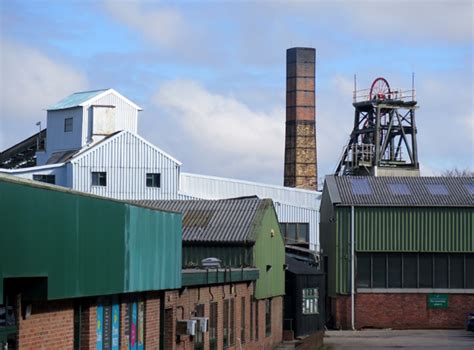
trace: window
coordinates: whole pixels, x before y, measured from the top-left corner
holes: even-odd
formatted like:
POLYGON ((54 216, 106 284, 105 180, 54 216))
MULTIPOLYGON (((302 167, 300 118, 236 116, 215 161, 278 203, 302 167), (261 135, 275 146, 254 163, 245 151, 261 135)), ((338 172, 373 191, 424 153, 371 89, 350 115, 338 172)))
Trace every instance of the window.
POLYGON ((397 195, 410 195, 411 193, 409 188, 407 184, 403 183, 390 183, 388 185, 392 194, 397 195))
POLYGON ((435 254, 434 257, 434 269, 435 273, 434 278, 434 288, 448 288, 448 255, 446 254, 435 254))
POLYGON ((209 342, 210 350, 217 350, 217 336, 218 314, 218 303, 216 302, 211 302, 210 304, 210 308, 209 329, 209 342))
POLYGON ((474 254, 470 253, 453 253, 449 254, 441 253, 357 253, 357 288, 407 288, 464 289, 474 289, 474 254))
POLYGON ((359 253, 357 256, 357 266, 358 284, 357 286, 361 288, 369 288, 371 284, 371 258, 370 254, 359 253))
POLYGON ((259 300, 255 300, 255 336, 255 340, 257 340, 258 342, 259 336, 259 300))
POLYGON ((107 185, 106 172, 92 172, 92 186, 105 186, 107 185))
POLYGON ((444 184, 426 184, 426 186, 429 192, 430 193, 434 195, 447 195, 450 193, 444 184))
POLYGON ((419 259, 419 288, 432 288, 433 286, 433 259, 431 254, 420 254, 419 259))
POLYGON ((251 297, 250 295, 250 340, 253 341, 254 339, 254 314, 255 302, 252 295, 251 297))
POLYGON ((357 195, 373 195, 372 190, 368 181, 368 179, 360 179, 352 178, 351 180, 350 178, 351 184, 352 194, 357 195))
POLYGON ((224 302, 223 309, 224 307, 223 314, 223 344, 224 348, 228 348, 229 346, 229 301, 227 298, 224 302))
POLYGON ((407 254, 403 254, 403 288, 416 288, 418 287, 417 283, 418 279, 418 255, 415 253, 409 253, 407 254))
POLYGON ((42 182, 51 184, 55 184, 55 175, 33 174, 33 180, 42 182))
POLYGON ((471 195, 474 195, 474 183, 468 183, 464 184, 464 186, 471 195))
POLYGON ((272 300, 270 299, 266 299, 265 302, 265 334, 267 337, 271 335, 271 323, 272 319, 271 312, 272 311, 271 309, 272 303, 271 305, 272 300))
POLYGON ((318 308, 319 292, 318 288, 304 288, 302 291, 302 313, 305 314, 315 314, 319 313, 318 308))
POLYGON ((386 254, 376 253, 377 254, 373 254, 372 258, 373 279, 373 288, 386 288, 386 254))
POLYGON ((402 286, 402 263, 401 254, 389 254, 388 257, 388 288, 401 288, 402 286))
POLYGON ((229 331, 229 346, 233 346, 235 343, 235 299, 231 299, 230 302, 230 315, 229 326, 230 324, 229 331))
POLYGON ((72 132, 73 130, 73 118, 65 118, 64 121, 64 132, 72 132))
MULTIPOLYGON (((198 328, 195 336, 194 339, 194 349, 197 350, 202 350, 205 348, 204 345, 204 335, 198 328)), ((197 317, 204 317, 205 314, 204 309, 204 304, 198 304, 197 306, 196 304, 195 315, 197 317)))
POLYGON ((241 344, 245 343, 245 328, 246 302, 245 297, 241 297, 241 325, 240 338, 241 344))
POLYGON ((154 187, 159 188, 160 186, 161 174, 159 173, 147 173, 146 176, 146 186, 149 187, 154 187))
POLYGON ((280 229, 282 234, 285 238, 285 241, 290 244, 299 243, 309 243, 309 223, 280 223, 280 229))

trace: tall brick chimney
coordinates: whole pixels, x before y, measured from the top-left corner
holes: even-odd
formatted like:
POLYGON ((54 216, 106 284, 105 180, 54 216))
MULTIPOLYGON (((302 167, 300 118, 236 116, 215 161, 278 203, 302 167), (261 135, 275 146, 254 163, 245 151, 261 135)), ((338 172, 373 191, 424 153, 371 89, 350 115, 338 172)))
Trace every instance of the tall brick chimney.
POLYGON ((287 50, 287 92, 286 115, 285 157, 284 180, 284 186, 301 188, 313 190, 317 190, 317 163, 315 123, 315 48, 292 48, 287 50))

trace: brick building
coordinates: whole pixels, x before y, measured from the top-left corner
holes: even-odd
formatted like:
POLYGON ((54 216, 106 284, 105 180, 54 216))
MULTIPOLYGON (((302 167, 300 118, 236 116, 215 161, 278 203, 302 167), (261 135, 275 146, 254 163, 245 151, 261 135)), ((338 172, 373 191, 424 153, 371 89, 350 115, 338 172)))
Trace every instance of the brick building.
POLYGON ((418 328, 463 328, 466 313, 474 308, 474 183, 472 178, 420 177, 373 177, 327 176, 325 182, 321 206, 321 248, 328 274, 328 303, 333 325, 338 328, 395 328, 399 329, 418 328))
MULTIPOLYGON (((252 266, 247 266, 206 269, 198 266, 183 270, 181 266, 182 239, 181 214, 103 198, 29 180, 0 175, 0 209, 4 215, 0 245, 7 248, 0 251, 0 344, 8 343, 9 348, 34 349, 42 348, 109 349, 241 349, 271 348, 282 340, 282 290, 278 296, 268 297, 266 288, 257 286, 262 275, 271 287, 272 274, 252 266), (207 321, 207 330, 197 326, 207 321), (191 328, 182 329, 183 322, 191 328)), ((272 250, 277 262, 284 258, 272 250)))

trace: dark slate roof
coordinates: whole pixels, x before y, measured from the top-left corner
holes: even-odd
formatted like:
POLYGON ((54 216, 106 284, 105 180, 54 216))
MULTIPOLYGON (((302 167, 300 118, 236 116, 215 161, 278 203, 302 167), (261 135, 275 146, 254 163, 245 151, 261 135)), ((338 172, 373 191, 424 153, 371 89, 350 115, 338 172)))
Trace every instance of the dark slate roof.
POLYGON ((268 199, 248 198, 241 198, 237 199, 215 200, 147 200, 133 201, 136 203, 158 209, 175 211, 183 213, 183 242, 195 242, 210 243, 214 242, 227 243, 251 243, 255 242, 254 231, 264 212, 267 207, 272 205, 272 201, 268 199))
POLYGON ((294 274, 303 275, 322 275, 323 273, 317 266, 306 261, 290 256, 286 253, 285 259, 285 263, 287 266, 287 270, 290 272, 294 274))
POLYGON ((362 206, 412 206, 435 207, 474 207, 474 177, 377 177, 369 176, 365 177, 361 176, 327 176, 325 189, 329 191, 332 204, 362 206))

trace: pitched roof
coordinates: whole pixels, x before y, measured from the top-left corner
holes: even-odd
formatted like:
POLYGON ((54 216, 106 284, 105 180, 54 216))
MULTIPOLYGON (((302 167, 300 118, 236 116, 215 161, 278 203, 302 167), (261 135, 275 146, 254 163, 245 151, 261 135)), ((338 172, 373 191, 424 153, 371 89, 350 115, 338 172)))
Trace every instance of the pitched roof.
POLYGON ((361 206, 414 206, 437 207, 474 207, 474 177, 377 177, 369 176, 365 177, 361 176, 327 176, 325 189, 327 189, 333 204, 361 206))
POLYGON ((255 242, 254 232, 255 228, 264 212, 273 202, 269 199, 259 199, 255 197, 249 198, 218 200, 147 200, 133 201, 136 203, 158 209, 175 211, 183 213, 183 242, 220 243, 250 243, 255 242))
POLYGON ((48 108, 48 110, 57 110, 71 108, 80 106, 84 103, 93 98, 110 89, 101 89, 99 90, 95 90, 79 92, 74 93, 64 98, 58 102, 48 108))
POLYGON ((103 89, 87 91, 79 92, 74 93, 64 98, 55 104, 46 109, 50 111, 53 110, 58 110, 76 107, 83 106, 93 103, 96 100, 108 94, 112 94, 125 101, 129 104, 141 112, 142 108, 137 105, 130 100, 113 89, 108 89, 103 89))

